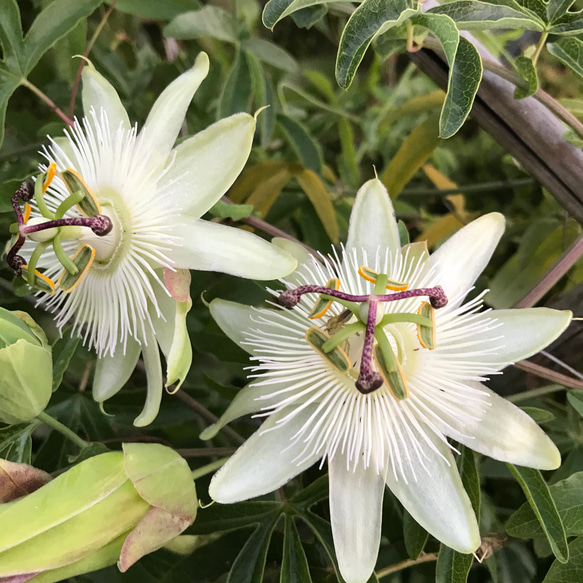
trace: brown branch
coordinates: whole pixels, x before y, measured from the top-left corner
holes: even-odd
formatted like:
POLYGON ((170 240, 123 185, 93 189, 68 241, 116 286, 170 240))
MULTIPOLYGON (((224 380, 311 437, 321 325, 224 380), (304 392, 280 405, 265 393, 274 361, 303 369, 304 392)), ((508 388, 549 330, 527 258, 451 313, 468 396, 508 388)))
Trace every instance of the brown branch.
POLYGON ((550 369, 541 365, 536 364, 530 361, 524 360, 513 364, 518 368, 539 377, 557 384, 574 389, 583 390, 583 381, 576 379, 550 369))
POLYGON ((26 87, 38 96, 42 101, 46 103, 51 110, 65 123, 70 126, 74 126, 73 120, 68 117, 46 94, 35 85, 26 79, 24 78, 20 80, 20 84, 26 87))
POLYGON ((236 448, 218 447, 214 447, 212 448, 192 448, 176 449, 175 451, 185 458, 194 457, 226 456, 232 455, 236 450, 236 448))
POLYGON ((389 566, 376 572, 377 579, 380 579, 389 575, 413 566, 427 562, 436 561, 438 557, 438 553, 423 553, 416 559, 408 559, 395 564, 389 566))

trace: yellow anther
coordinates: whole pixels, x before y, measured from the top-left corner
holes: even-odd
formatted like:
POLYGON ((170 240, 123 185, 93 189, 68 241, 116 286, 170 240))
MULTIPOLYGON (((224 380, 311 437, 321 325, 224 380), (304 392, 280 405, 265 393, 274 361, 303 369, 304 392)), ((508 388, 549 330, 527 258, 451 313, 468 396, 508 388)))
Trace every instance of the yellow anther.
POLYGON ((47 170, 45 179, 43 183, 42 191, 43 196, 46 192, 46 191, 52 182, 57 172, 57 166, 55 163, 51 163, 47 170))
MULTIPOLYGON (((55 291, 55 283, 50 279, 39 271, 35 269, 34 272, 33 284, 32 287, 49 295, 53 295, 55 291)), ((24 265, 21 267, 22 271, 22 276, 28 283, 28 265, 24 265)))
MULTIPOLYGON (((376 283, 379 273, 366 266, 363 265, 358 268, 358 274, 366 280, 372 283, 376 283)), ((399 282, 395 280, 387 279, 386 289, 393 291, 404 291, 409 288, 409 284, 403 282, 399 282)))
MULTIPOLYGON (((310 311, 309 319, 314 319, 321 318, 329 309, 333 305, 333 300, 329 300, 324 298, 320 295, 311 312, 310 311)), ((340 287, 340 280, 336 278, 332 278, 327 281, 325 287, 338 291, 340 287)))
POLYGON ((87 217, 93 217, 98 214, 102 214, 101 206, 95 195, 84 179, 75 169, 68 168, 61 173, 61 177, 70 193, 80 192, 83 194, 83 198, 77 205, 80 211, 87 217))
POLYGON ((84 244, 71 258, 72 262, 77 266, 78 270, 77 274, 72 274, 65 269, 60 276, 57 284, 63 293, 71 293, 79 285, 86 275, 94 262, 96 252, 94 248, 86 244, 84 244))
POLYGON ((417 337, 422 347, 427 349, 432 350, 436 347, 436 335, 435 314, 435 310, 429 302, 423 302, 418 311, 419 315, 429 318, 432 325, 426 326, 417 323, 417 337))
POLYGON ((339 372, 345 374, 349 372, 351 368, 351 362, 344 350, 337 346, 328 352, 325 352, 322 347, 326 341, 331 338, 322 330, 316 327, 310 327, 305 334, 305 338, 308 344, 330 365, 339 372))
POLYGON ((30 217, 31 213, 31 208, 30 204, 26 203, 25 202, 25 207, 23 220, 25 224, 26 224, 30 217))

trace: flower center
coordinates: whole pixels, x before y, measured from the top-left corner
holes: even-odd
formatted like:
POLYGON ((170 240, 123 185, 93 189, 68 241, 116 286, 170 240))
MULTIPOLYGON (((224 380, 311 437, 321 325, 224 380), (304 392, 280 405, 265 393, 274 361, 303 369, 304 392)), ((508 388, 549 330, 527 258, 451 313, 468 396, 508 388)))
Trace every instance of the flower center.
POLYGON ((310 320, 322 318, 335 301, 345 308, 340 314, 329 319, 323 328, 311 327, 306 331, 306 342, 340 373, 351 375, 352 364, 343 347, 352 335, 364 336, 361 351, 360 369, 354 386, 363 394, 371 393, 384 385, 398 401, 409 397, 406 379, 401 366, 403 357, 399 355, 399 343, 393 335, 387 336, 386 327, 391 324, 406 322, 416 324, 418 341, 422 348, 431 350, 435 348, 435 310, 445 306, 448 300, 441 287, 410 289, 407 283, 390 280, 386 274, 378 273, 365 266, 361 266, 358 272, 361 277, 374 283, 373 293, 365 295, 352 295, 340 291, 340 281, 334 278, 329 280, 325 286, 307 285, 283 292, 278 298, 279 304, 289 309, 296 306, 304 294, 316 292, 319 296, 309 316, 310 320), (386 302, 408 299, 413 297, 426 297, 430 300, 422 302, 417 313, 385 313, 386 302), (398 348, 396 357, 393 345, 398 348), (386 294, 387 289, 394 293, 386 294))
POLYGON ((113 209, 102 210, 101 206, 94 194, 81 176, 74 169, 66 169, 60 175, 69 192, 69 196, 65 198, 54 212, 49 209, 44 199, 45 194, 57 172, 56 164, 51 163, 45 174, 38 176, 34 185, 29 181, 24 182, 12 197, 12 205, 17 217, 17 223, 11 226, 11 230, 17 237, 7 256, 7 260, 18 276, 23 277, 31 287, 52 295, 57 285, 64 293, 70 293, 80 284, 96 259, 100 261, 107 261, 114 253, 120 238, 118 221, 111 218, 115 216, 113 209), (63 265, 63 270, 56 284, 36 269, 40 257, 49 246, 52 246, 56 258, 63 265), (91 244, 83 243, 72 257, 68 256, 61 243, 68 239, 87 239, 91 244), (37 243, 28 263, 18 253, 27 239, 37 243), (31 208, 29 202, 34 198, 42 216, 30 220, 31 208), (83 216, 64 218, 66 213, 75 205, 83 216), (22 200, 25 204, 24 214, 19 204, 22 200))

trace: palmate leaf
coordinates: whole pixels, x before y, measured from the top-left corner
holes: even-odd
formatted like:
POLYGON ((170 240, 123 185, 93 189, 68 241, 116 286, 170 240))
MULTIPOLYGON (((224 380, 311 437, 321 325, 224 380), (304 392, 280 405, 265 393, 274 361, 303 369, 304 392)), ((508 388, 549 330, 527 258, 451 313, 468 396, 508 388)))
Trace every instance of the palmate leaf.
POLYGON ((345 88, 349 87, 369 45, 375 36, 401 24, 419 12, 412 0, 396 0, 389 2, 382 0, 365 0, 354 12, 348 21, 341 36, 336 63, 336 78, 339 85, 345 88))
POLYGON ((427 13, 448 15, 454 21, 459 29, 468 30, 485 30, 495 28, 530 30, 542 31, 545 27, 544 21, 528 12, 514 7, 477 0, 460 0, 430 9, 427 13))
POLYGON ((553 26, 549 29, 549 34, 552 34, 568 36, 578 35, 583 33, 583 10, 571 13, 570 12, 553 21, 553 26))
POLYGON ((572 583, 576 581, 580 581, 583 577, 583 537, 579 537, 569 544, 569 553, 570 559, 567 564, 560 563, 558 560, 553 563, 542 583, 572 583))
POLYGON ((575 2, 575 0, 549 0, 546 9, 548 21, 552 22, 564 15, 575 2))
POLYGON ((56 0, 41 11, 31 26, 26 36, 22 38, 22 29, 19 10, 16 0, 1 0, 0 5, 0 40, 3 50, 3 61, 0 65, 0 146, 3 142, 5 115, 8 101, 16 89, 23 83, 45 53, 60 39, 69 33, 82 19, 88 17, 104 0, 76 0, 73 4, 68 0, 56 0))
POLYGON ((280 583, 312 583, 312 579, 310 573, 306 555, 299 536, 294 520, 293 516, 285 515, 284 545, 280 579, 280 583))
POLYGON ((352 0, 270 0, 265 6, 262 17, 263 23, 267 28, 272 29, 279 21, 288 16, 305 8, 331 3, 345 2, 348 2, 352 0))
POLYGON ((583 41, 578 38, 572 37, 565 38, 561 38, 554 42, 547 45, 548 50, 552 54, 569 68, 581 79, 583 79, 583 41))
POLYGON ((469 114, 482 77, 482 65, 480 56, 475 47, 463 37, 459 36, 459 31, 451 18, 445 15, 431 14, 419 14, 411 19, 412 22, 428 29, 437 37, 443 48, 450 69, 447 92, 440 119, 440 137, 447 138, 453 136, 461 127, 469 114))

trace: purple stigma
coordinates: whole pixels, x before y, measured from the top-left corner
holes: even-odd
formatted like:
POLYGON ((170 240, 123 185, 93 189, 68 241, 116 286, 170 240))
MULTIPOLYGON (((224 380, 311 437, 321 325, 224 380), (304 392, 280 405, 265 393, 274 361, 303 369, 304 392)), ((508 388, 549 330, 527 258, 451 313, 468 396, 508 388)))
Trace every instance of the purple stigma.
POLYGON ((25 226, 20 226, 20 231, 23 235, 27 235, 49 229, 67 226, 74 226, 89 227, 97 236, 104 236, 111 232, 113 228, 113 224, 110 218, 105 215, 97 215, 93 217, 72 217, 47 221, 40 224, 25 226))
POLYGON ((367 394, 379 388, 383 385, 384 381, 381 375, 373 369, 373 361, 374 337, 375 330, 377 307, 378 301, 369 301, 368 314, 365 335, 361 359, 360 372, 357 380, 355 384, 356 388, 363 394, 367 394))

